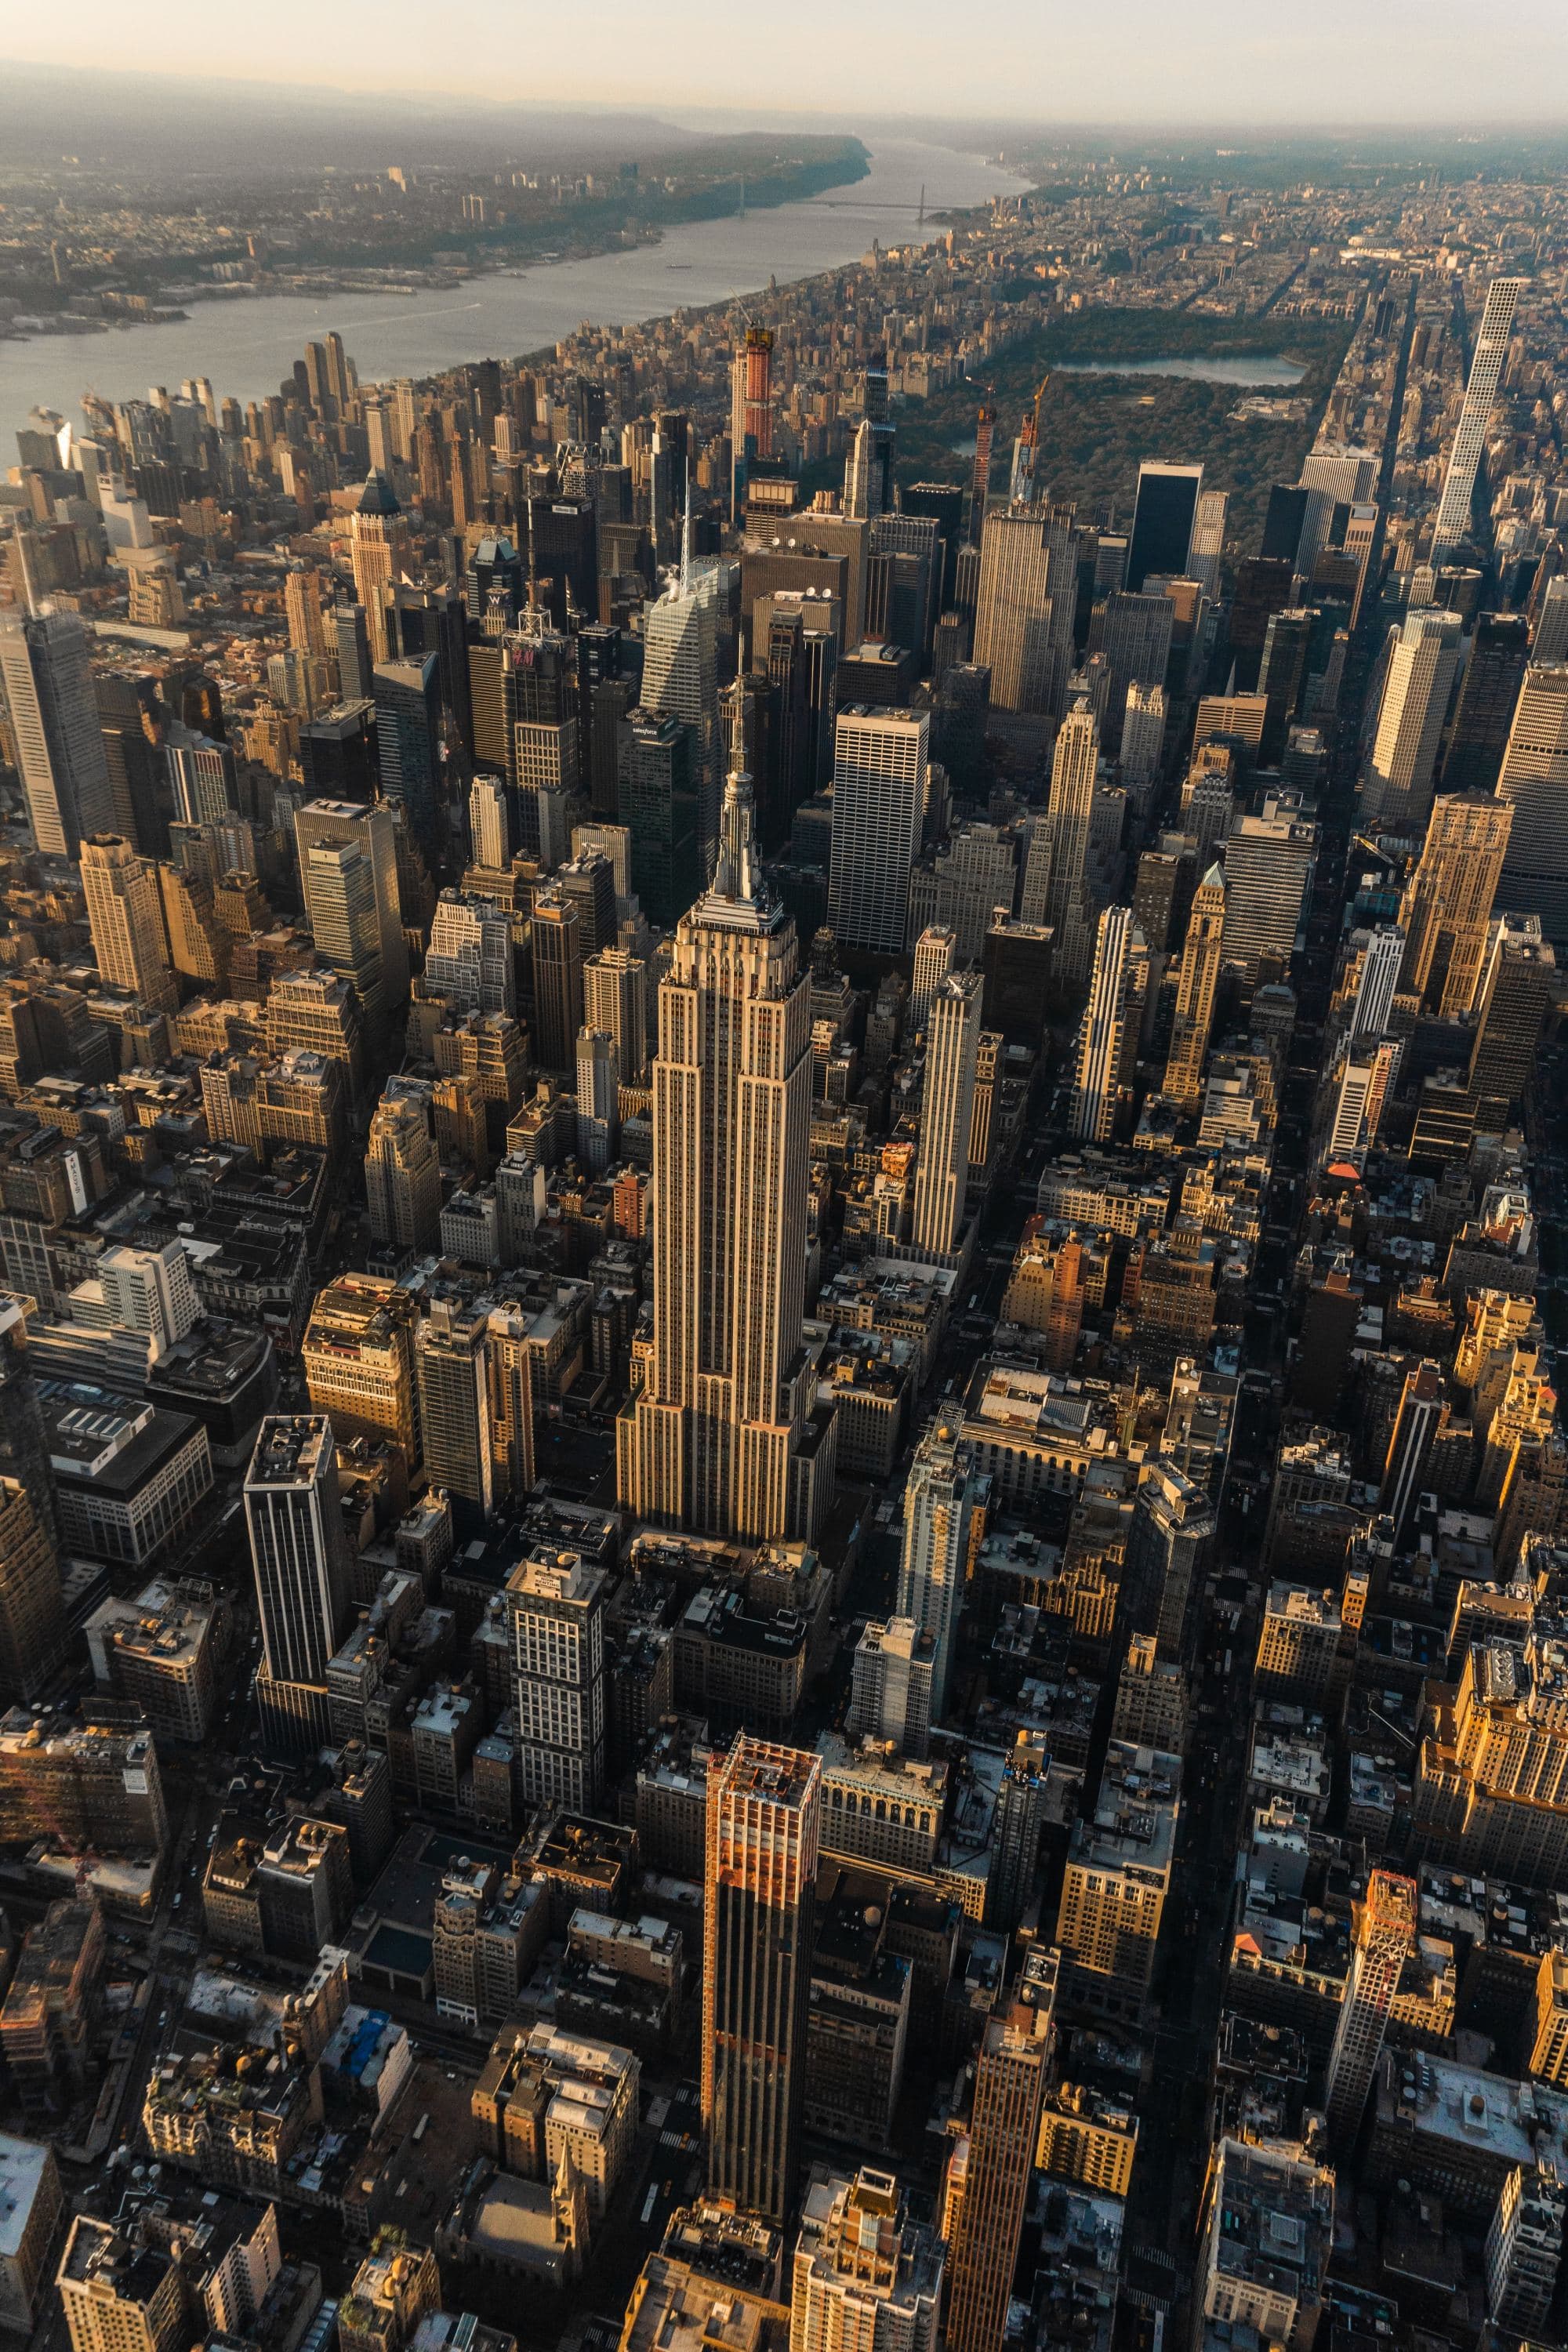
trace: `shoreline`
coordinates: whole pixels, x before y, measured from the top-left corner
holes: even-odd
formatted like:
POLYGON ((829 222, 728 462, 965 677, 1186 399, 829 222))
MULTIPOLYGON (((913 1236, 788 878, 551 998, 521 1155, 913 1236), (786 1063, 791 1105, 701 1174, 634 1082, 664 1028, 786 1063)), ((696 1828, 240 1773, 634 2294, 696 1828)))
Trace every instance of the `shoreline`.
MULTIPOLYGON (((322 284, 257 283, 181 289, 181 302, 226 309, 265 299, 416 299, 426 293, 450 291, 475 281, 498 278, 524 278, 534 270, 582 264, 620 253, 651 252, 666 242, 670 230, 809 203, 837 189, 851 189, 871 175, 871 152, 859 142, 858 169, 843 177, 826 178, 805 193, 778 182, 760 181, 732 214, 700 207, 647 226, 647 234, 634 235, 623 227, 573 249, 524 257, 510 254, 494 261, 443 269, 417 282, 363 284, 347 276, 322 284)), ((170 307, 153 315, 97 317, 68 312, 23 314, 33 320, 71 320, 71 324, 32 324, 21 333, 0 330, 0 345, 70 341, 131 330, 189 323, 189 309, 170 307)), ((429 263, 413 263, 410 269, 430 270, 429 263)))
POLYGON ((584 319, 619 333, 650 328, 679 312, 701 315, 746 299, 825 278, 858 262, 876 236, 894 245, 916 240, 917 196, 925 180, 937 191, 918 235, 923 245, 996 200, 1026 192, 1028 179, 971 151, 894 141, 869 151, 867 170, 815 195, 714 216, 661 225, 657 238, 606 246, 595 253, 454 272, 440 287, 250 289, 194 305, 179 322, 105 320, 88 334, 0 336, 0 425, 20 425, 34 405, 55 409, 75 420, 84 389, 115 401, 132 396, 141 383, 201 374, 242 402, 274 389, 291 341, 334 328, 359 341, 355 354, 363 381, 434 380, 489 352, 526 361, 549 351, 584 319), (124 329, 149 328, 146 343, 126 345, 124 329), (87 346, 75 363, 58 346, 76 341, 87 346), (282 318, 259 307, 262 295, 285 307, 282 318))

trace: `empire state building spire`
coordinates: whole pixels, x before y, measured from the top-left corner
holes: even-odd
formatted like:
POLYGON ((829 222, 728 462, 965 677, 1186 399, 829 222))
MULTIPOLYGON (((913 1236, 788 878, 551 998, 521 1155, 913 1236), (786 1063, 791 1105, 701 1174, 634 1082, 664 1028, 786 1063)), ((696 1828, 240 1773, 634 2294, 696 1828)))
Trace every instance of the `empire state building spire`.
POLYGON ((724 898, 757 903, 761 894, 754 852, 754 808, 752 779, 746 765, 743 700, 737 694, 733 709, 730 764, 721 818, 720 847, 712 894, 724 898))
POLYGON ((833 1423, 816 1406, 816 1358, 804 1341, 811 1113, 810 974, 800 971, 795 922, 766 889, 754 847, 752 784, 745 760, 742 706, 732 711, 731 754, 713 883, 678 924, 658 999, 658 1048, 652 1073, 653 1174, 659 1207, 653 1253, 653 1345, 617 1427, 617 1486, 623 1504, 641 1521, 753 1540, 816 1540, 833 1486, 833 1423))

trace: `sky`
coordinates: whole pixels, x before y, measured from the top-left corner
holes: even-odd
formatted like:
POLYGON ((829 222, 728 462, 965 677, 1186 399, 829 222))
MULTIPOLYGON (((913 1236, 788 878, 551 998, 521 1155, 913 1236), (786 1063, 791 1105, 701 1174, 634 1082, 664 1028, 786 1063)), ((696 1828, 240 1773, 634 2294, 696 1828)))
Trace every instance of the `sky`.
POLYGON ((0 29, 0 56, 50 64, 471 94, 495 100, 649 106, 679 120, 680 108, 796 109, 845 120, 904 111, 1070 123, 1292 125, 1562 123, 1568 120, 1568 0, 991 0, 975 11, 954 0, 266 0, 258 10, 215 7, 210 0, 161 0, 153 9, 126 9, 122 0, 68 0, 65 14, 15 8, 0 29))

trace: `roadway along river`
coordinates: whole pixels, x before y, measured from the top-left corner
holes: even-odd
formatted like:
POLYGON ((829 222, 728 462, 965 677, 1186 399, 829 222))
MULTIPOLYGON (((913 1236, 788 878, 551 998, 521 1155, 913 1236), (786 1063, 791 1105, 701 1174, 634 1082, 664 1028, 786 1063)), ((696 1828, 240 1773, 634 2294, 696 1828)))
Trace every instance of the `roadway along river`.
POLYGON ((0 432, 5 440, 37 404, 77 420, 83 388, 117 401, 201 374, 210 377, 217 395, 249 400, 276 391, 307 341, 337 328, 365 380, 429 375, 480 356, 509 358, 552 345, 584 321, 621 325, 758 290, 773 276, 783 284, 858 259, 877 237, 885 245, 940 235, 929 215, 945 206, 969 206, 1024 184, 1010 172, 950 148, 889 140, 875 149, 867 178, 808 201, 675 227, 656 246, 554 265, 531 265, 523 276, 486 276, 414 297, 355 295, 227 299, 195 304, 183 321, 91 334, 0 341, 0 432), (917 226, 922 183, 928 218, 917 226))

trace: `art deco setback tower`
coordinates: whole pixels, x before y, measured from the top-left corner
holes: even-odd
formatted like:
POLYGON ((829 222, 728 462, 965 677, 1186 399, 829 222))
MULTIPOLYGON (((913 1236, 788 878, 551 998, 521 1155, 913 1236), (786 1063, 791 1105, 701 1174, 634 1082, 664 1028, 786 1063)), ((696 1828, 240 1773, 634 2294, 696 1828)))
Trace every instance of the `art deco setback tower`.
POLYGON ((82 841, 79 853, 81 878, 96 961, 102 981, 160 1010, 171 1013, 177 1008, 178 992, 170 965, 156 868, 119 835, 98 835, 82 841))
POLYGON ((912 1240, 921 1255, 941 1260, 955 1251, 965 1206, 971 1121, 982 1020, 982 982, 979 973, 949 974, 932 991, 928 1019, 926 1074, 914 1197, 912 1240))
POLYGON ((1186 1108, 1201 1100, 1204 1064, 1213 1024, 1216 990, 1223 957, 1225 892, 1223 876, 1217 865, 1210 866, 1195 894, 1179 973, 1170 1052, 1163 1082, 1164 1094, 1186 1108))
POLYGON ((802 1335, 810 1098, 809 976, 800 974, 794 922, 770 897, 754 860, 751 782, 737 740, 713 886, 678 924, 670 975, 659 985, 658 1055, 653 1069, 654 1184, 658 1203, 654 1259, 654 1349, 647 1374, 618 1424, 620 1500, 642 1519, 767 1539, 805 1531, 811 1514, 799 1444, 807 1407, 802 1335))
POLYGON ((709 2140, 709 2192, 782 2225, 789 2210, 798 2150, 805 2063, 822 1767, 816 1755, 742 1737, 710 1766, 707 1808, 703 1982, 702 2116, 709 2140))
POLYGON ((1405 959, 1400 987, 1435 1005, 1440 1022, 1461 1017, 1476 1001, 1486 953, 1486 932, 1514 824, 1514 804, 1485 793, 1437 793, 1418 865, 1406 885, 1398 917, 1405 935, 1405 959))
POLYGON ((949 2352, 1000 2352, 1033 2163, 1050 2039, 1048 2011, 1016 2004, 988 2022, 977 2063, 967 2167, 950 2246, 950 2294, 944 2340, 949 2352))
POLYGON ((1363 2113, 1404 1963, 1415 1941, 1417 1891, 1412 1879, 1376 1870, 1370 1875, 1365 1898, 1354 1910, 1354 1943, 1350 1971, 1328 2067, 1325 2105, 1331 2134, 1347 2146, 1354 2137, 1363 2113))

